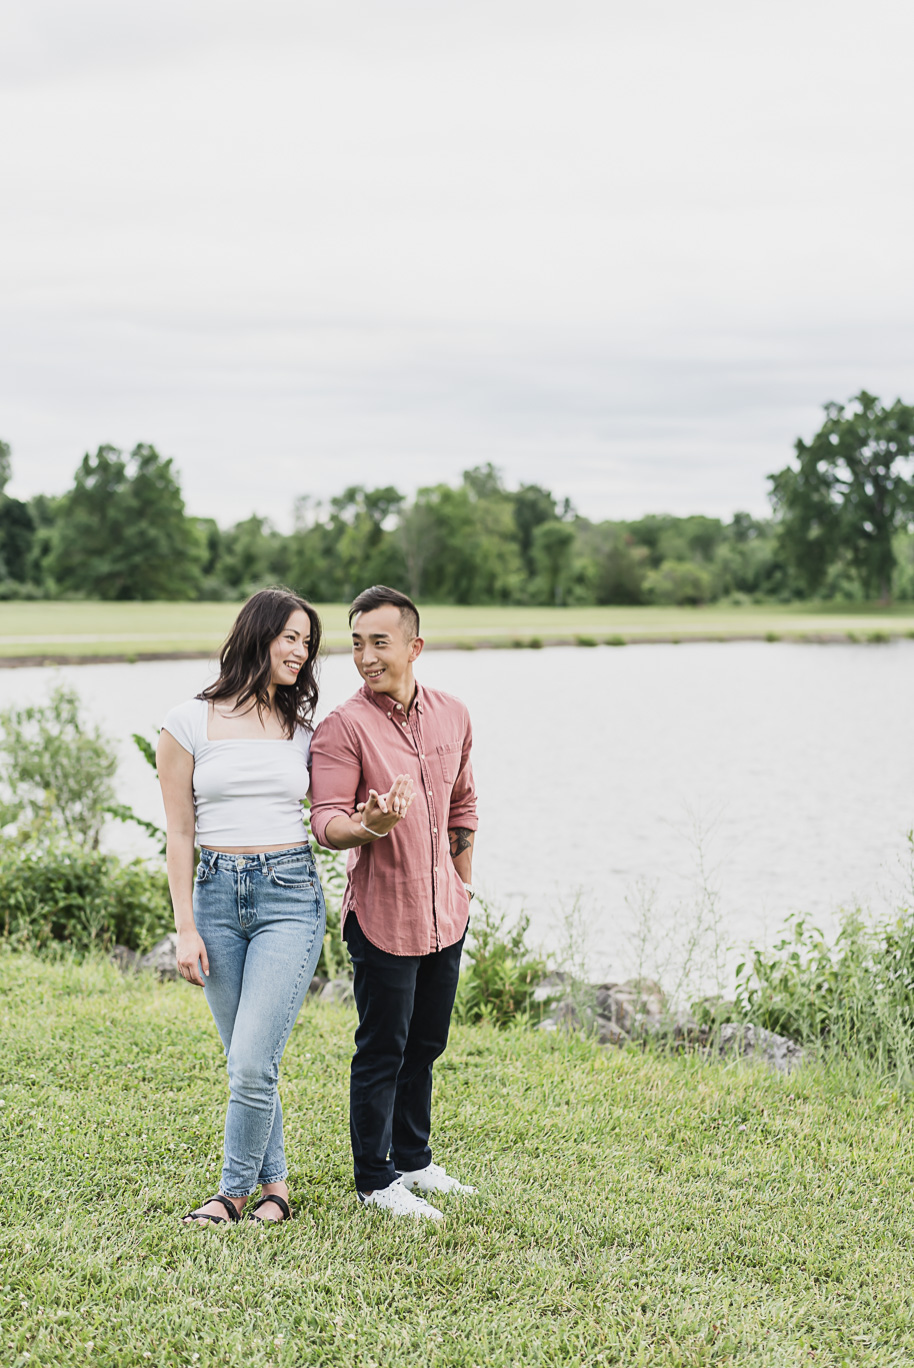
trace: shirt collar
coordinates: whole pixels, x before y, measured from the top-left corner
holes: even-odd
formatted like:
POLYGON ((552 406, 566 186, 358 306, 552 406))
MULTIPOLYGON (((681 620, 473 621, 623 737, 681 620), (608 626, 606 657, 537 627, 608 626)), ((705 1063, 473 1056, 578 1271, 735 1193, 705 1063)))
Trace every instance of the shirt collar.
MULTIPOLYGON (((401 711, 390 696, 381 694, 376 694, 365 681, 362 686, 360 692, 385 714, 389 715, 394 710, 401 711)), ((417 681, 416 690, 413 706, 420 715, 424 710, 423 703, 424 691, 422 686, 417 681)))

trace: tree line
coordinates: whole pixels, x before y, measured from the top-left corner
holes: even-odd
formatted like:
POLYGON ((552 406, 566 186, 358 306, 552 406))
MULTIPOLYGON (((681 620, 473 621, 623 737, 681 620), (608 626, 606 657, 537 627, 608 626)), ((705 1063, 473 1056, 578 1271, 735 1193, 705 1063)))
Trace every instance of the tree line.
POLYGON ((106 445, 82 458, 68 492, 19 501, 3 492, 11 474, 11 448, 0 441, 0 598, 81 598, 111 600, 239 599, 266 583, 285 582, 318 601, 346 601, 371 582, 401 585, 419 601, 463 604, 669 604, 826 599, 914 598, 914 408, 898 401, 889 408, 864 391, 846 405, 828 404, 824 425, 811 441, 797 440, 795 463, 770 476, 772 515, 764 519, 739 511, 731 519, 655 514, 632 520, 590 521, 565 498, 535 483, 510 489, 491 463, 466 470, 459 484, 428 485, 410 500, 394 487, 350 486, 324 504, 303 493, 294 502, 294 529, 286 534, 256 513, 228 527, 186 513, 175 463, 144 443, 127 453, 106 445))

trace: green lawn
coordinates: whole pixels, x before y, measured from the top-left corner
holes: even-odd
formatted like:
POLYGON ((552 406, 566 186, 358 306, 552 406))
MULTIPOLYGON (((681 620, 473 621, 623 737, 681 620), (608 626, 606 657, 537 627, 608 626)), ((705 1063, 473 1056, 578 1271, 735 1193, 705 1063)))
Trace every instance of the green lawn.
POLYGON ((261 1235, 249 1226, 186 1231, 178 1217, 216 1187, 225 1089, 223 1062, 202 995, 184 986, 125 980, 103 962, 61 967, 7 953, 0 955, 0 1148, 6 1173, 0 1219, 0 1362, 11 1365, 227 1365, 290 1368, 306 1365, 758 1365, 909 1365, 914 1359, 914 1141, 909 1106, 874 1084, 849 1093, 833 1075, 810 1069, 788 1080, 746 1067, 599 1049, 587 1040, 545 1037, 523 1029, 458 1028, 436 1078, 436 1156, 481 1188, 478 1197, 445 1199, 446 1219, 439 1227, 398 1224, 356 1206, 349 1169, 346 1096, 353 1018, 346 1010, 307 1006, 289 1044, 284 1069, 284 1105, 298 1219, 261 1235))
MULTIPOLYGON (((433 606, 423 608, 423 634, 431 644, 474 645, 567 641, 646 640, 730 639, 737 638, 856 637, 866 640, 873 632, 900 635, 914 634, 914 605, 840 607, 813 605, 681 608, 635 607, 526 608, 433 606)), ((237 604, 189 603, 4 602, 0 604, 0 658, 135 657, 152 654, 216 652, 237 611, 237 604)), ((330 649, 344 649, 349 639, 345 604, 319 605, 330 649)))

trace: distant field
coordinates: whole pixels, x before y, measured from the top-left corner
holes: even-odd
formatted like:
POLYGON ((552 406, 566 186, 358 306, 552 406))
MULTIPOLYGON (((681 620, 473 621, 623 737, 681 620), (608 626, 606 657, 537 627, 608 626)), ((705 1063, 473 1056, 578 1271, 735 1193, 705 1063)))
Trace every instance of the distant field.
MULTIPOLYGON (((883 606, 834 607, 827 605, 678 608, 640 607, 579 607, 575 608, 431 606, 423 609, 423 635, 431 645, 502 646, 566 642, 588 644, 623 641, 757 638, 872 639, 873 634, 914 635, 914 603, 883 606)), ((0 660, 51 660, 211 654, 217 650, 237 611, 237 604, 200 603, 0 602, 0 660)), ((345 649, 348 641, 345 604, 319 605, 329 650, 345 649)))

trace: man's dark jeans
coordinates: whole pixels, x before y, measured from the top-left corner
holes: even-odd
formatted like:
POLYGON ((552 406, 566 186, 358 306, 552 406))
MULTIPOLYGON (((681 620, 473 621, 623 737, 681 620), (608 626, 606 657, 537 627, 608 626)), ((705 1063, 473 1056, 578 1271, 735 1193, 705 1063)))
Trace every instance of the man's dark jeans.
POLYGON ((350 1126, 356 1189, 370 1192, 390 1186, 399 1172, 424 1168, 432 1161, 430 1148, 432 1064, 445 1051, 465 935, 454 945, 425 956, 398 956, 379 949, 366 938, 353 911, 348 912, 345 925, 345 937, 354 968, 354 993, 359 1015, 350 1085, 350 1126))

